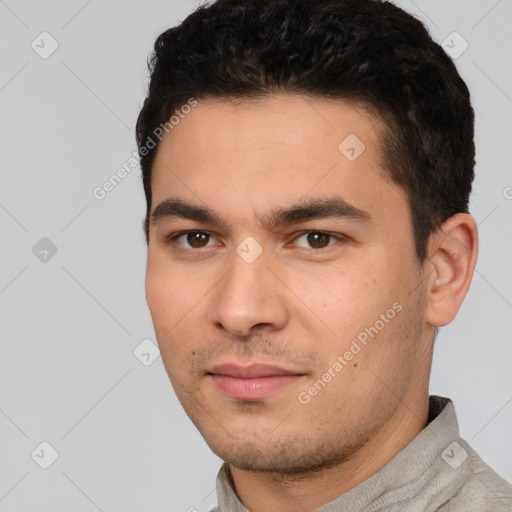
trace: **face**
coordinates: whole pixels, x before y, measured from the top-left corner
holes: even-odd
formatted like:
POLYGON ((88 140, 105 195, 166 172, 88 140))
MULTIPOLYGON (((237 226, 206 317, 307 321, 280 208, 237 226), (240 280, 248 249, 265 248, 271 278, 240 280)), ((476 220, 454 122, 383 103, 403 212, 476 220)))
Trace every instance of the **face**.
POLYGON ((288 95, 278 95, 242 103, 214 100, 199 102, 161 141, 153 171, 152 184, 153 201, 147 264, 146 295, 163 361, 180 402, 213 451, 236 468, 280 472, 302 472, 342 462, 381 430, 412 395, 425 385, 425 299, 421 283, 423 269, 416 260, 409 209, 404 191, 391 182, 381 164, 379 122, 371 114, 347 102, 288 95))

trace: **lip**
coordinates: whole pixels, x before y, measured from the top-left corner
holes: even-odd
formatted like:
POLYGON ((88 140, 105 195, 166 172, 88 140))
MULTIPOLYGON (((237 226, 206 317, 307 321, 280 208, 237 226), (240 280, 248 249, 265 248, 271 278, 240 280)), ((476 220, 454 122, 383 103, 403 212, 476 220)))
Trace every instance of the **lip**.
POLYGON ((233 377, 250 378, 265 377, 289 375, 303 375, 299 372, 285 369, 277 366, 265 364, 253 364, 246 366, 239 365, 231 363, 215 365, 209 373, 233 377))
POLYGON ((221 364, 213 367, 208 374, 217 388, 223 393, 233 398, 247 400, 260 400, 271 396, 280 390, 297 381, 305 375, 299 372, 271 365, 263 364, 253 364, 248 366, 244 366, 233 364, 221 364))

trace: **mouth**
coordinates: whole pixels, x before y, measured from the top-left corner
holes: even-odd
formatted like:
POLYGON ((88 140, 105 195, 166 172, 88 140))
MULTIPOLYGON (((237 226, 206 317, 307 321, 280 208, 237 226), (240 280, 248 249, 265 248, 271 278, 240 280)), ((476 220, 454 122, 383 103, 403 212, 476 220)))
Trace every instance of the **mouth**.
POLYGON ((217 389, 229 397, 241 400, 259 400, 270 397, 286 387, 298 381, 304 377, 305 373, 294 371, 271 365, 261 364, 254 364, 247 366, 232 364, 215 365, 207 374, 217 389))

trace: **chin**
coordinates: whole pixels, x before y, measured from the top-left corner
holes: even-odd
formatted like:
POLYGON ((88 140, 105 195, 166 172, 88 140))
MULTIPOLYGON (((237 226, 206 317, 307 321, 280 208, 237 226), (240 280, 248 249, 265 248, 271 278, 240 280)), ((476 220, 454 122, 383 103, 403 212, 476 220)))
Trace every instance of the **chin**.
POLYGON ((291 434, 285 438, 276 436, 272 440, 272 434, 260 437, 256 442, 253 438, 249 439, 242 439, 238 436, 232 436, 228 439, 209 439, 205 437, 207 444, 214 453, 229 465, 242 470, 254 472, 271 472, 283 474, 292 474, 311 473, 336 466, 348 458, 355 450, 354 448, 342 447, 335 451, 332 444, 324 444, 321 440, 301 435, 291 434))

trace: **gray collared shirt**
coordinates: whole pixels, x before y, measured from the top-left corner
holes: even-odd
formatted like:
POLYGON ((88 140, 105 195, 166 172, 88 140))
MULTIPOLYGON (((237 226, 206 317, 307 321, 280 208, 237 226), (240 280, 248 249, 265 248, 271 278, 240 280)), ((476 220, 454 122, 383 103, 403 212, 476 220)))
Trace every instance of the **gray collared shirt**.
MULTIPOLYGON (((437 396, 430 396, 429 425, 385 466, 371 477, 346 493, 319 508, 318 512, 512 512, 512 485, 495 473, 460 436, 454 405, 450 399, 437 396)), ((223 464, 217 476, 217 492, 219 504, 212 512, 250 512, 239 500, 233 486, 228 464, 223 464)))

